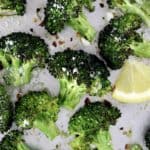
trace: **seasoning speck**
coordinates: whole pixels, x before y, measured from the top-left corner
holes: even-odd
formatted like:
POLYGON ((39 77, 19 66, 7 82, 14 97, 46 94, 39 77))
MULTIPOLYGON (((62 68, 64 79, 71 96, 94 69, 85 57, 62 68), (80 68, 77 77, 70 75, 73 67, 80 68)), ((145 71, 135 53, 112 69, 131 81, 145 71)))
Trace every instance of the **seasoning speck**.
POLYGON ((38 25, 43 26, 44 26, 44 20, 38 25))
POLYGON ((70 39, 71 43, 73 40, 72 36, 70 39))
POLYGON ((30 31, 33 32, 33 28, 31 28, 30 31))
POLYGON ((123 130, 125 128, 121 127, 120 126, 120 130, 123 130))
POLYGON ((59 45, 62 45, 66 42, 63 41, 58 41, 59 45))
POLYGON ((103 8, 104 8, 104 4, 102 3, 100 3, 100 7, 103 8))
POLYGON ((40 12, 41 8, 37 8, 36 11, 37 13, 40 12))
POLYGON ((90 104, 90 99, 87 97, 84 102, 85 102, 85 106, 86 105, 90 104))
POLYGON ((57 47, 57 44, 55 40, 52 44, 54 47, 57 47))

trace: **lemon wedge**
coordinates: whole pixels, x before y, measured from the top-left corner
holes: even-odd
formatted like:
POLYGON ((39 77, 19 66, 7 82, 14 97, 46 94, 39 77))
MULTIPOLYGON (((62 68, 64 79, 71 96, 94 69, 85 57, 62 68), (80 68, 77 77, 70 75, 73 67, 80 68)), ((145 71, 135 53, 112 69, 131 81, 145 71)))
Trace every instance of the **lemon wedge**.
POLYGON ((148 100, 150 100, 150 65, 147 65, 141 62, 134 60, 129 60, 127 61, 126 61, 116 82, 115 85, 112 95, 113 98, 121 102, 128 103, 139 103, 148 100))

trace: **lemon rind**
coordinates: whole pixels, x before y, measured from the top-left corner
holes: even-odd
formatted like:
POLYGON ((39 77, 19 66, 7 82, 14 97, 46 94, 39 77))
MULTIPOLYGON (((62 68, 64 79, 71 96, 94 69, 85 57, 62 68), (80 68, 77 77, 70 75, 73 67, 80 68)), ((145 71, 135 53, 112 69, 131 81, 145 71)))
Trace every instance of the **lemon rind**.
POLYGON ((128 103, 139 103, 150 100, 150 89, 148 89, 148 90, 141 93, 136 93, 134 92, 130 93, 126 93, 122 91, 120 91, 116 89, 115 90, 112 95, 113 99, 117 100, 121 102, 128 103))

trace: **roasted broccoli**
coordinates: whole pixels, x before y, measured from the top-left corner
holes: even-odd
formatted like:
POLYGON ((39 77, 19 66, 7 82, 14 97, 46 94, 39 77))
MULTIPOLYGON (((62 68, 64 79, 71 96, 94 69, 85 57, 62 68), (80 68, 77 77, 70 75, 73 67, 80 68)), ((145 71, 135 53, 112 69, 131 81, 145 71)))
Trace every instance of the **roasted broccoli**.
POLYGON ((145 132, 144 139, 145 137, 145 143, 148 149, 149 150, 150 150, 150 129, 147 129, 145 132))
POLYGON ((2 132, 2 133, 8 130, 10 127, 12 123, 13 107, 13 106, 7 93, 3 85, 0 85, 0 132, 2 132))
POLYGON ((25 8, 26 0, 0 0, 0 16, 15 15, 23 15, 25 12, 25 8))
POLYGON ((125 14, 125 15, 118 17, 116 17, 110 21, 110 23, 101 31, 100 32, 99 36, 99 40, 98 44, 100 49, 100 53, 102 56, 106 61, 108 66, 113 69, 117 69, 121 67, 123 64, 125 59, 128 58, 129 55, 135 55, 139 57, 145 57, 150 58, 150 42, 148 41, 143 40, 142 36, 135 31, 136 29, 140 28, 141 23, 141 19, 135 15, 131 14, 125 14))
POLYGON ((4 137, 0 143, 0 150, 30 150, 30 149, 23 139, 23 133, 21 131, 17 130, 13 130, 9 132, 4 136, 4 137))
POLYGON ((108 4, 110 8, 118 8, 124 12, 125 13, 132 13, 137 15, 140 16, 147 26, 150 27, 150 13, 149 9, 150 7, 150 1, 148 0, 107 0, 108 4))
POLYGON ((23 138, 23 133, 21 131, 15 130, 10 131, 5 137, 4 137, 0 143, 0 150, 30 150, 30 149, 24 141, 23 138))
POLYGON ((31 74, 33 69, 36 67, 44 67, 45 65, 46 57, 47 59, 49 54, 48 51, 48 47, 43 40, 38 37, 30 35, 30 34, 23 33, 17 32, 19 33, 13 33, 4 37, 3 36, 0 40, 0 62, 1 64, 5 70, 4 78, 7 84, 10 84, 16 86, 20 86, 25 84, 29 82, 31 78, 31 74))
POLYGON ((47 6, 45 10, 45 18, 44 23, 46 28, 51 34, 55 34, 59 32, 63 29, 65 25, 69 25, 70 26, 75 30, 82 36, 91 42, 94 38, 96 34, 95 29, 91 26, 86 17, 82 11, 82 7, 84 6, 90 10, 93 10, 94 8, 92 4, 92 2, 93 0, 57 0, 49 0, 47 4, 47 6))
POLYGON ((50 56, 48 64, 50 73, 59 80, 60 84, 59 104, 64 106, 68 108, 74 108, 75 105, 80 101, 81 97, 83 97, 85 93, 89 93, 91 95, 96 96, 94 95, 101 96, 107 93, 111 89, 110 82, 107 78, 109 75, 109 73, 106 67, 103 62, 99 60, 96 56, 86 53, 81 50, 77 51, 68 49, 63 52, 58 52, 54 55, 50 56))
POLYGON ((120 113, 120 112, 116 107, 112 106, 109 102, 105 101, 104 102, 100 102, 88 103, 82 108, 77 111, 71 118, 69 122, 69 126, 68 129, 70 134, 75 136, 75 138, 71 143, 71 148, 72 146, 73 150, 77 150, 81 148, 81 150, 86 150, 90 149, 91 145, 93 148, 93 146, 99 150, 112 150, 111 139, 110 132, 109 134, 109 129, 110 125, 115 125, 117 118, 119 118, 121 114, 120 113))
POLYGON ((39 92, 30 92, 22 97, 20 99, 16 104, 15 115, 15 121, 18 127, 25 129, 36 128, 43 132, 47 137, 51 139, 55 138, 56 135, 57 137, 58 131, 58 130, 55 124, 56 120, 57 120, 57 116, 59 109, 58 105, 57 104, 57 98, 54 98, 50 96, 47 92, 43 91, 39 92))
POLYGON ((90 133, 94 135, 76 135, 73 141, 71 141, 70 145, 73 150, 113 150, 111 140, 111 136, 109 132, 110 131, 100 130, 95 133, 90 133))
POLYGON ((82 5, 90 11, 92 11, 90 12, 94 11, 94 7, 95 8, 92 3, 93 2, 96 0, 78 0, 78 2, 82 3, 82 5))

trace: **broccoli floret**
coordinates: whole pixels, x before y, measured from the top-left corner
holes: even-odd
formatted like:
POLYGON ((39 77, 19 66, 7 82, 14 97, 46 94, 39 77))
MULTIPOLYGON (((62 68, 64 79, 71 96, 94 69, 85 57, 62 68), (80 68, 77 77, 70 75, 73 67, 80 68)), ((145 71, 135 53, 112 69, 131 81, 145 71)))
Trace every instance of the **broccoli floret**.
POLYGON ((10 127, 12 123, 13 107, 13 106, 7 93, 3 85, 0 85, 0 132, 2 132, 2 133, 8 130, 10 127))
POLYGON ((119 118, 121 114, 120 113, 120 112, 116 107, 112 106, 109 102, 105 101, 104 102, 100 102, 88 103, 82 108, 77 111, 71 118, 69 122, 69 127, 68 127, 70 135, 75 135, 75 139, 71 142, 71 145, 73 149, 79 149, 77 148, 81 146, 84 148, 81 150, 85 150, 89 149, 90 146, 93 145, 99 150, 101 150, 102 147, 107 150, 112 150, 110 132, 109 134, 109 129, 110 125, 115 125, 117 118, 119 118))
POLYGON ((20 86, 25 84, 29 82, 31 78, 31 74, 33 69, 36 67, 44 67, 45 65, 46 57, 47 59, 49 54, 48 51, 48 47, 43 40, 38 37, 30 35, 30 34, 23 33, 17 32, 19 33, 13 33, 4 37, 3 36, 0 40, 0 62, 1 64, 5 70, 4 78, 7 84, 10 84, 16 86, 20 86))
POLYGON ((21 131, 15 130, 10 131, 5 137, 4 137, 0 143, 0 149, 3 150, 30 150, 30 149, 24 141, 23 138, 23 133, 21 131))
POLYGON ((81 50, 77 51, 68 49, 63 52, 58 52, 54 55, 50 56, 49 61, 49 68, 48 68, 51 74, 59 80, 60 84, 59 104, 64 106, 68 108, 74 108, 78 103, 83 96, 87 93, 94 96, 97 95, 97 96, 101 96, 105 94, 110 91, 111 87, 110 82, 107 78, 109 76, 109 72, 103 62, 98 59, 95 55, 93 55, 86 53, 81 50))
POLYGON ((26 0, 0 0, 0 16, 15 15, 23 15, 25 12, 25 8, 26 0))
POLYGON ((121 67, 126 59, 127 59, 129 55, 135 55, 139 57, 145 57, 150 58, 150 47, 149 49, 150 42, 146 41, 143 40, 143 39, 135 30, 139 28, 141 23, 141 19, 138 17, 132 14, 125 14, 125 15, 112 19, 108 25, 101 31, 100 32, 99 36, 99 40, 98 44, 100 49, 100 53, 102 56, 106 61, 108 66, 113 69, 117 69, 121 67))
POLYGON ((16 104, 15 117, 16 124, 21 128, 24 129, 36 128, 43 132, 47 137, 51 139, 55 138, 58 134, 58 129, 55 124, 55 122, 56 122, 59 109, 58 105, 57 104, 57 99, 50 96, 47 92, 43 91, 39 92, 30 92, 22 97, 20 99, 16 104))
POLYGON ((72 28, 78 32, 78 33, 89 41, 93 41, 94 37, 95 37, 96 33, 95 29, 91 26, 86 17, 82 11, 82 7, 84 6, 88 8, 89 10, 93 10, 94 8, 92 5, 92 0, 53 0, 49 0, 47 4, 47 6, 45 10, 45 18, 44 23, 46 28, 51 34, 55 34, 63 30, 64 26, 67 25, 71 26, 72 28))
POLYGON ((94 132, 100 130, 98 129, 108 130, 110 125, 115 125, 116 121, 116 119, 120 117, 120 112, 116 107, 112 106, 109 102, 105 101, 103 102, 99 102, 89 103, 87 104, 73 115, 70 120, 69 125, 69 129, 70 133, 79 133, 89 134, 90 132, 94 132))
POLYGON ((150 27, 150 10, 149 12, 150 5, 150 1, 148 0, 107 0, 108 4, 110 8, 118 8, 124 12, 125 13, 132 13, 137 15, 140 16, 147 26, 150 27))
POLYGON ((145 137, 145 143, 148 149, 150 150, 150 129, 147 129, 145 132, 144 139, 145 137))

